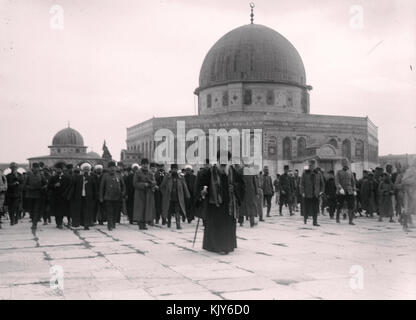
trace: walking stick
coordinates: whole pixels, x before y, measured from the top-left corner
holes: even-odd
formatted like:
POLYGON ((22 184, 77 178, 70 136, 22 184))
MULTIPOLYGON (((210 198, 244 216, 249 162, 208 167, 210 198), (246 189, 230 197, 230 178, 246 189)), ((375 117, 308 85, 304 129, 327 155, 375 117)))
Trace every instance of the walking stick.
MULTIPOLYGON (((197 225, 196 228, 193 241, 193 246, 191 247, 195 247, 194 246, 196 239, 198 228, 199 227, 200 217, 198 217, 197 225)), ((204 186, 203 189, 203 191, 207 191, 208 187, 206 186, 204 186)), ((202 198, 203 201, 205 199, 205 195, 203 195, 202 198)))
POLYGON ((194 246, 196 239, 198 229, 199 225, 200 218, 198 217, 197 225, 196 228, 194 236, 193 243, 192 247, 194 247, 194 246))

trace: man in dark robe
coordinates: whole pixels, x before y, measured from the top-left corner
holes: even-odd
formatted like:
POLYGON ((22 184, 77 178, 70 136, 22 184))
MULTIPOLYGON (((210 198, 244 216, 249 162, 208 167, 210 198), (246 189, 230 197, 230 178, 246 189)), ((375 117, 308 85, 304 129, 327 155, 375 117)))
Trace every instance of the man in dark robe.
MULTIPOLYGON (((201 198, 198 188, 199 188, 201 182, 200 181, 205 175, 204 176, 205 171, 209 171, 211 167, 210 162, 209 164, 209 159, 206 159, 204 166, 199 169, 197 173, 193 191, 194 198, 193 199, 194 215, 203 221, 203 225, 205 226, 205 221, 208 208, 208 198, 204 197, 205 198, 201 198)), ((208 186, 205 187, 208 188, 208 186)))
POLYGON ((343 207, 345 202, 347 203, 349 222, 350 225, 354 225, 353 221, 354 215, 353 211, 354 209, 354 198, 357 195, 356 190, 356 183, 353 174, 350 169, 350 164, 348 159, 342 159, 342 169, 337 171, 335 178, 335 182, 337 187, 337 192, 338 204, 336 216, 336 222, 340 224, 340 212, 343 207))
POLYGON ((155 211, 155 200, 154 193, 158 188, 158 187, 154 178, 154 174, 149 170, 149 160, 145 158, 141 160, 141 169, 137 171, 133 179, 133 185, 135 189, 134 205, 133 220, 138 222, 139 230, 147 230, 146 224, 151 224, 154 220, 156 216, 155 211))
POLYGON ((21 193, 24 180, 21 174, 17 172, 17 164, 14 162, 12 162, 9 167, 10 167, 11 171, 6 177, 7 181, 6 201, 8 208, 10 219, 10 224, 13 225, 18 223, 19 213, 19 205, 21 201, 22 194, 21 193))
MULTIPOLYGON (((203 199, 208 199, 208 205, 206 213, 203 243, 203 249, 222 254, 227 254, 232 251, 237 247, 236 234, 236 223, 238 212, 238 208, 244 196, 244 183, 240 173, 230 164, 231 155, 228 151, 228 163, 212 166, 210 169, 202 171, 198 180, 197 191, 198 203, 202 203, 203 199)), ((220 152, 216 157, 219 159, 220 152)))
POLYGON ((100 186, 103 175, 103 166, 99 164, 96 164, 94 168, 93 176, 96 192, 96 201, 94 211, 94 215, 93 219, 94 223, 98 221, 99 225, 103 225, 106 220, 105 212, 104 211, 103 205, 104 204, 99 201, 99 194, 100 186))
POLYGON ((56 223, 57 228, 62 229, 63 227, 63 218, 67 211, 69 206, 69 202, 66 198, 66 193, 71 183, 69 176, 64 174, 63 171, 65 164, 60 162, 55 164, 55 168, 56 174, 49 179, 48 186, 49 191, 50 189, 51 198, 50 196, 51 204, 51 215, 54 215, 56 223))
POLYGON ((269 174, 269 170, 266 166, 263 171, 264 172, 263 189, 264 198, 267 208, 267 212, 266 216, 270 218, 271 202, 272 198, 274 194, 273 183, 271 178, 269 174))
POLYGON ((42 189, 41 192, 41 215, 43 219, 43 225, 46 225, 51 222, 50 215, 50 196, 48 186, 51 176, 49 168, 43 166, 42 173, 46 183, 42 189))
MULTIPOLYGON (((77 173, 74 173, 74 168, 73 164, 67 164, 65 169, 64 172, 64 176, 69 180, 70 184, 72 183, 74 176, 77 173)), ((67 227, 70 227, 71 225, 71 202, 69 201, 68 200, 67 205, 64 209, 64 215, 67 219, 67 227)), ((64 196, 67 200, 68 199, 68 195, 65 193, 64 196)), ((68 189, 64 192, 67 192, 69 191, 69 188, 67 188, 68 189)))
POLYGON ((31 172, 28 172, 26 180, 24 181, 24 185, 23 187, 26 192, 25 194, 27 201, 27 205, 30 216, 32 220, 32 230, 37 230, 37 224, 40 220, 41 216, 41 191, 46 184, 46 180, 40 172, 40 167, 38 163, 33 163, 31 172))
POLYGON ((124 176, 124 180, 126 188, 126 207, 128 218, 130 224, 133 224, 133 220, 134 200, 134 190, 133 181, 134 175, 137 171, 139 169, 139 165, 135 163, 131 166, 132 167, 127 169, 127 175, 124 176))
POLYGON ((172 164, 170 173, 165 176, 160 186, 160 189, 162 193, 162 211, 163 217, 167 218, 167 227, 170 228, 171 224, 171 219, 174 215, 177 229, 181 229, 180 221, 181 215, 186 216, 186 210, 185 199, 189 199, 190 195, 184 178, 178 174, 178 164, 172 164))
POLYGON ((304 223, 307 223, 308 216, 313 216, 313 226, 320 226, 317 221, 317 218, 319 210, 319 199, 324 193, 325 189, 324 180, 322 175, 320 171, 315 168, 316 163, 315 160, 309 160, 309 168, 303 172, 301 179, 301 183, 300 188, 302 196, 304 199, 304 223))
POLYGON ((164 165, 160 162, 157 166, 158 171, 154 174, 155 178, 156 184, 159 188, 155 190, 154 195, 155 200, 155 204, 156 224, 158 224, 160 220, 161 216, 162 218, 162 225, 164 225, 167 223, 165 217, 162 217, 162 194, 160 190, 160 186, 166 173, 165 174, 164 165))
POLYGON ((325 181, 325 195, 326 201, 328 208, 330 219, 334 219, 336 207, 337 207, 337 193, 336 195, 337 189, 335 183, 334 171, 330 170, 328 173, 327 179, 325 181))
POLYGON ((280 176, 279 180, 280 198, 279 211, 279 215, 282 216, 282 209, 283 205, 287 205, 289 209, 290 215, 293 215, 292 211, 293 203, 293 198, 295 190, 294 180, 293 178, 289 176, 289 166, 285 164, 284 169, 284 173, 280 176))
POLYGON ((258 214, 258 195, 259 191, 258 184, 258 178, 254 169, 247 164, 243 164, 243 168, 240 172, 245 188, 245 194, 244 198, 242 198, 239 210, 238 222, 242 227, 244 223, 244 218, 248 219, 250 223, 250 227, 256 226, 255 218, 258 214), (245 170, 247 174, 242 174, 245 170))
POLYGON ((125 193, 125 188, 124 181, 117 175, 116 170, 116 164, 113 160, 108 163, 108 172, 104 174, 101 180, 99 196, 100 201, 103 205, 104 211, 107 218, 107 227, 109 231, 111 231, 116 228, 116 221, 117 217, 120 212, 120 202, 125 193))
POLYGON ((391 181, 390 174, 387 172, 382 174, 382 180, 379 185, 378 189, 379 201, 379 221, 381 222, 383 217, 387 217, 390 218, 389 222, 395 222, 393 218, 394 214, 393 207, 392 197, 394 194, 394 186, 391 181))
POLYGON ((193 166, 187 165, 185 167, 185 176, 184 176, 187 187, 188 190, 190 194, 190 198, 186 198, 185 200, 186 210, 186 215, 188 223, 191 223, 194 218, 194 208, 193 204, 194 194, 194 189, 196 178, 196 177, 193 172, 192 167, 193 166))
POLYGON ((363 210, 364 210, 367 217, 373 217, 373 214, 375 210, 375 193, 377 189, 375 186, 373 177, 374 177, 373 173, 371 171, 369 172, 365 170, 363 173, 363 178, 361 179, 359 189, 360 187, 360 201, 362 209, 363 210))
POLYGON ((71 207, 72 227, 76 227, 83 226, 85 230, 89 230, 89 227, 93 225, 94 208, 96 199, 96 187, 94 179, 91 173, 91 166, 88 162, 81 165, 82 174, 76 176, 75 175, 68 194, 69 201, 71 201, 71 207))

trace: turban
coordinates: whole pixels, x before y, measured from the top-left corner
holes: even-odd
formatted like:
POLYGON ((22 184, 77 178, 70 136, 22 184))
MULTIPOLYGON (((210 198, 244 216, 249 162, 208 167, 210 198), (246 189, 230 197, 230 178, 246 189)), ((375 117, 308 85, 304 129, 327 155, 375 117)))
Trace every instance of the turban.
POLYGON ((94 169, 97 170, 103 170, 103 166, 99 164, 98 164, 96 165, 95 165, 94 169))
POLYGON ((192 171, 192 166, 188 164, 186 166, 185 164, 185 169, 191 169, 192 171))
POLYGON ((27 171, 23 168, 18 168, 17 171, 18 173, 22 174, 26 172, 27 171))
POLYGON ((132 169, 137 168, 139 169, 140 168, 139 164, 135 163, 131 165, 131 167, 132 169))
POLYGON ((89 171, 90 169, 91 171, 91 165, 88 163, 82 163, 80 168, 82 169, 80 170, 85 170, 87 167, 89 171))

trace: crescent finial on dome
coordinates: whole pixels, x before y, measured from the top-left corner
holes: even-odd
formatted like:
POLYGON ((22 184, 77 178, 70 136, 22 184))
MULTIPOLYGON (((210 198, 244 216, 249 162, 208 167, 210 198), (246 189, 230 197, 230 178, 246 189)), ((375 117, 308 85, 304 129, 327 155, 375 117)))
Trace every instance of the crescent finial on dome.
POLYGON ((256 5, 252 2, 250 2, 250 4, 249 4, 251 9, 250 20, 251 20, 251 24, 253 24, 254 19, 254 15, 253 10, 255 6, 256 5))

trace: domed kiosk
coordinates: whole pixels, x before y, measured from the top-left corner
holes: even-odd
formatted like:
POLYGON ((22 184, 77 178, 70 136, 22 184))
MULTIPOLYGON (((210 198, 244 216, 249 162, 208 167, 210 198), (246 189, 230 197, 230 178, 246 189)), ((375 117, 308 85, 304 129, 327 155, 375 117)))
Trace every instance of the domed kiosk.
POLYGON ((78 165, 84 162, 88 162, 93 165, 102 162, 102 158, 96 153, 92 152, 87 153, 87 146, 84 145, 84 140, 81 134, 76 130, 68 126, 68 127, 57 132, 52 139, 52 145, 49 146, 50 152, 49 156, 33 157, 28 159, 30 166, 35 162, 43 162, 46 166, 51 167, 56 163, 62 161, 68 164, 78 165))
MULTIPOLYGON (((159 118, 155 117, 127 128, 127 148, 121 152, 127 158, 144 157, 154 159, 154 152, 160 141, 156 142, 154 138, 155 132, 160 129, 168 129, 176 134, 178 120, 185 123, 185 132, 191 129, 201 129, 207 136, 210 129, 225 129, 228 133, 232 128, 239 131, 260 129, 262 133, 261 141, 256 141, 261 145, 263 166, 268 166, 271 174, 282 173, 284 165, 288 165, 293 169, 297 169, 301 172, 309 159, 316 159, 319 166, 326 171, 341 168, 341 158, 347 158, 351 161, 353 170, 360 177, 363 169, 376 166, 378 159, 378 128, 366 117, 333 116, 311 114, 309 93, 313 88, 307 84, 305 67, 298 51, 282 34, 264 25, 252 23, 235 28, 220 38, 211 48, 203 59, 200 71, 198 87, 193 91, 198 98, 198 115, 159 118)), ((176 152, 177 145, 175 140, 175 159, 178 159, 176 152)))

